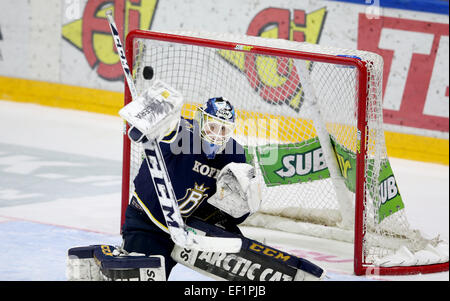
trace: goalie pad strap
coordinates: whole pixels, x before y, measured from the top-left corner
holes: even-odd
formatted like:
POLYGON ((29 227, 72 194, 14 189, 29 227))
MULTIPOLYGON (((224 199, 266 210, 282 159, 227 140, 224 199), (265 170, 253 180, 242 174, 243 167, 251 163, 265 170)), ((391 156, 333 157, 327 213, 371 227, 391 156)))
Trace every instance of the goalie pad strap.
POLYGON ((107 245, 102 245, 94 250, 93 255, 96 260, 99 264, 101 268, 106 269, 128 269, 151 268, 158 268, 162 266, 161 259, 157 257, 137 256, 114 256, 112 252, 113 252, 115 248, 111 246, 107 245))

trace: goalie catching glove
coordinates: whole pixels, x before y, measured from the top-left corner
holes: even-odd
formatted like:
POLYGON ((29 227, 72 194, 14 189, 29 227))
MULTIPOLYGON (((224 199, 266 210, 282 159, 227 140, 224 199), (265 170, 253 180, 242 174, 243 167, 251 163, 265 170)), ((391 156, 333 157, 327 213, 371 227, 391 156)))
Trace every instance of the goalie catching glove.
POLYGON ((255 170, 253 166, 245 163, 230 163, 222 169, 217 178, 217 190, 215 194, 207 200, 208 203, 225 212, 235 218, 239 218, 247 214, 253 214, 258 210, 261 202, 261 194, 260 187, 255 177, 255 170))
POLYGON ((154 80, 153 84, 138 97, 120 110, 119 115, 127 121, 132 126, 129 132, 130 138, 136 142, 140 142, 145 136, 150 140, 154 139, 159 140, 172 130, 176 128, 180 121, 181 109, 183 102, 183 98, 179 92, 165 83, 159 80, 154 80))

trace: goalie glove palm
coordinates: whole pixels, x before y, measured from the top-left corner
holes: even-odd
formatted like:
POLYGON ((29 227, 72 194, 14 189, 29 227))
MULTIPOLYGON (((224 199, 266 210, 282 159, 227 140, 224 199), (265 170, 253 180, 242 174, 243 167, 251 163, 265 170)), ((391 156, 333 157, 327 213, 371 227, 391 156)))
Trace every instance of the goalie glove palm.
POLYGON ((259 185, 255 177, 254 169, 251 165, 244 163, 230 163, 224 167, 218 176, 217 183, 217 191, 212 197, 208 199, 208 203, 227 213, 235 218, 239 218, 248 213, 252 214, 258 210, 261 202, 261 197, 259 185))
POLYGON ((131 102, 119 111, 120 116, 126 120, 131 125, 136 128, 150 140, 154 139, 159 140, 176 127, 180 119, 181 109, 183 103, 183 99, 180 93, 162 81, 155 80, 153 84, 136 99, 131 102))

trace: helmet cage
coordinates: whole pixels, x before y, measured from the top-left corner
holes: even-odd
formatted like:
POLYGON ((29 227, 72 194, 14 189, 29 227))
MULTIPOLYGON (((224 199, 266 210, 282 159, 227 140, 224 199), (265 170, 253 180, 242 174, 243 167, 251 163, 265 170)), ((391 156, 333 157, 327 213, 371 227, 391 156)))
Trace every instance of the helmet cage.
POLYGON ((235 123, 233 122, 224 120, 220 118, 207 113, 201 106, 198 110, 197 120, 199 124, 200 128, 200 137, 209 143, 222 146, 226 144, 230 138, 234 131, 235 127, 235 123))

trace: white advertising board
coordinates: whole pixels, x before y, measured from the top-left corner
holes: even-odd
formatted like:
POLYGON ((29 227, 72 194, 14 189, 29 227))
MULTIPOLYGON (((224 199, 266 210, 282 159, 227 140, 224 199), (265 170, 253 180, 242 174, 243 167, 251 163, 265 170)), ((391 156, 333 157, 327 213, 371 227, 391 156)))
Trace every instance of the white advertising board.
POLYGON ((136 28, 168 31, 173 30, 205 31, 268 36, 272 37, 375 52, 384 58, 383 88, 384 100, 384 121, 386 129, 397 132, 448 139, 449 125, 449 26, 449 17, 445 14, 355 4, 339 1, 294 1, 284 0, 274 3, 270 0, 247 1, 235 0, 194 0, 181 2, 177 0, 48 0, 36 0, 30 1, 21 0, 0 2, 0 75, 119 92, 123 92, 123 82, 119 60, 115 52, 105 14, 107 7, 114 7, 116 22, 122 34, 136 28))

